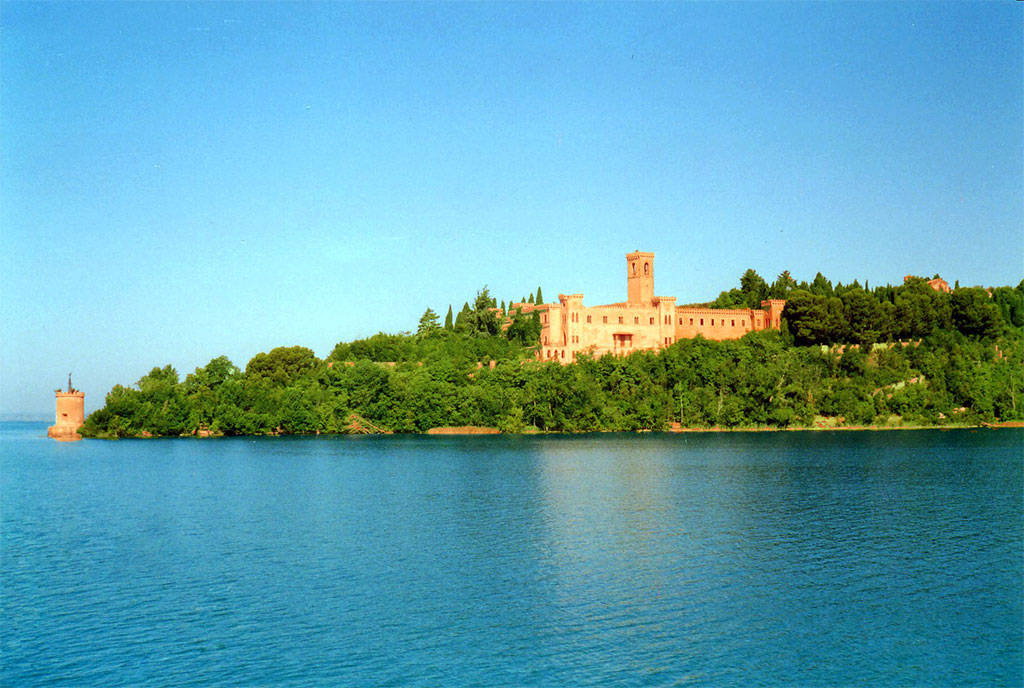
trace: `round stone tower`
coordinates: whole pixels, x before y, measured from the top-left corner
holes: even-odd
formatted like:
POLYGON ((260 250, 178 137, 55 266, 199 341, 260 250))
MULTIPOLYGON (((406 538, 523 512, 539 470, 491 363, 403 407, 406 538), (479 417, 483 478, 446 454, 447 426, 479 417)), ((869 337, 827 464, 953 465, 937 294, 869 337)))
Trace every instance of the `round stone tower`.
POLYGON ((67 390, 56 390, 56 417, 55 424, 48 429, 48 436, 61 441, 73 441, 82 439, 77 431, 84 423, 84 392, 72 388, 70 373, 67 390))

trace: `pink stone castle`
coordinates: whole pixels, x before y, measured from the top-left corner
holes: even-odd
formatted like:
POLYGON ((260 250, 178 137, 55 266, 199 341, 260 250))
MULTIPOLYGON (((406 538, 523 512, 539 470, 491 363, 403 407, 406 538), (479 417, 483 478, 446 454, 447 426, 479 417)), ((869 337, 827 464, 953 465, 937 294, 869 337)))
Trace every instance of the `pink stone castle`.
POLYGON ((785 300, 762 300, 762 309, 722 309, 682 306, 676 306, 676 297, 654 296, 654 253, 637 251, 626 255, 627 301, 619 303, 588 307, 583 305, 583 294, 560 294, 558 303, 536 304, 511 304, 523 312, 539 311, 542 326, 539 356, 542 360, 555 360, 565 363, 572 362, 581 352, 600 357, 605 354, 625 355, 638 350, 657 350, 669 346, 679 339, 693 338, 698 335, 715 340, 736 339, 751 331, 779 328, 785 300))
MULTIPOLYGON (((933 290, 945 293, 951 293, 952 291, 947 281, 938 276, 929 280, 925 280, 926 282, 933 290)), ((914 279, 923 279, 925 278, 920 278, 913 275, 906 275, 904 278, 904 284, 914 279)))

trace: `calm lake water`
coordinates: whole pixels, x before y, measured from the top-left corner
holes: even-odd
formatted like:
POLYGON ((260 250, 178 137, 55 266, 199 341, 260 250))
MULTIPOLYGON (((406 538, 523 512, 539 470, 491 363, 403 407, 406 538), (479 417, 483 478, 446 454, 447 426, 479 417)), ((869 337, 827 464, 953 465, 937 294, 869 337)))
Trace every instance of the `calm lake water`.
POLYGON ((1024 432, 1018 430, 576 436, 572 437, 400 437, 86 441, 64 445, 44 438, 45 424, 0 424, 2 685, 631 685, 1021 685, 1024 668, 1024 505, 1024 432))

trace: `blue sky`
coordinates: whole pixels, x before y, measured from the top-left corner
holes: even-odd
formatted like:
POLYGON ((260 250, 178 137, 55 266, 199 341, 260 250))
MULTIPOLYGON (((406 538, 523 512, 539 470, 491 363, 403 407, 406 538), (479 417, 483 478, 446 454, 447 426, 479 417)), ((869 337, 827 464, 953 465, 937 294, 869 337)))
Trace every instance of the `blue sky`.
POLYGON ((412 329, 425 308, 459 307, 485 283, 499 299, 518 298, 542 285, 546 298, 581 291, 590 305, 624 298, 624 253, 636 249, 656 251, 656 292, 688 302, 712 299, 751 267, 770 280, 787 268, 800 280, 821 271, 835 281, 900 282, 905 274, 940 274, 963 284, 1017 284, 1024 276, 1023 3, 323 4, 24 4, 0 3, 0 413, 52 414, 52 392, 71 369, 91 411, 115 383, 131 384, 155 365, 173 364, 182 376, 222 353, 243 367, 252 354, 298 343, 324 357, 339 340, 412 329))

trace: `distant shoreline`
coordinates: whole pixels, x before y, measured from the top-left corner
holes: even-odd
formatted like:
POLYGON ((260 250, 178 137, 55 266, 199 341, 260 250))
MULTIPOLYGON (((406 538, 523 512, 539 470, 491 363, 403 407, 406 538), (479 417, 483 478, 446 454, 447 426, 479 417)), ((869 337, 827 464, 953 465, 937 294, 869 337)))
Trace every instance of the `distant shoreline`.
MULTIPOLYGON (((372 436, 396 435, 403 436, 491 436, 495 435, 518 436, 567 436, 589 434, 621 434, 631 432, 635 434, 677 434, 730 433, 825 432, 831 431, 842 432, 887 431, 1014 429, 1024 428, 1024 421, 1004 421, 996 423, 932 425, 871 425, 816 427, 675 427, 664 430, 641 429, 632 431, 584 431, 580 433, 537 430, 533 429, 520 432, 502 432, 498 428, 481 426, 435 427, 423 432, 411 433, 323 433, 301 434, 206 435, 155 436, 145 435, 116 438, 86 438, 91 439, 203 439, 228 437, 251 438, 267 437, 372 436)), ((50 421, 0 421, 0 423, 30 422, 43 424, 50 421)))

